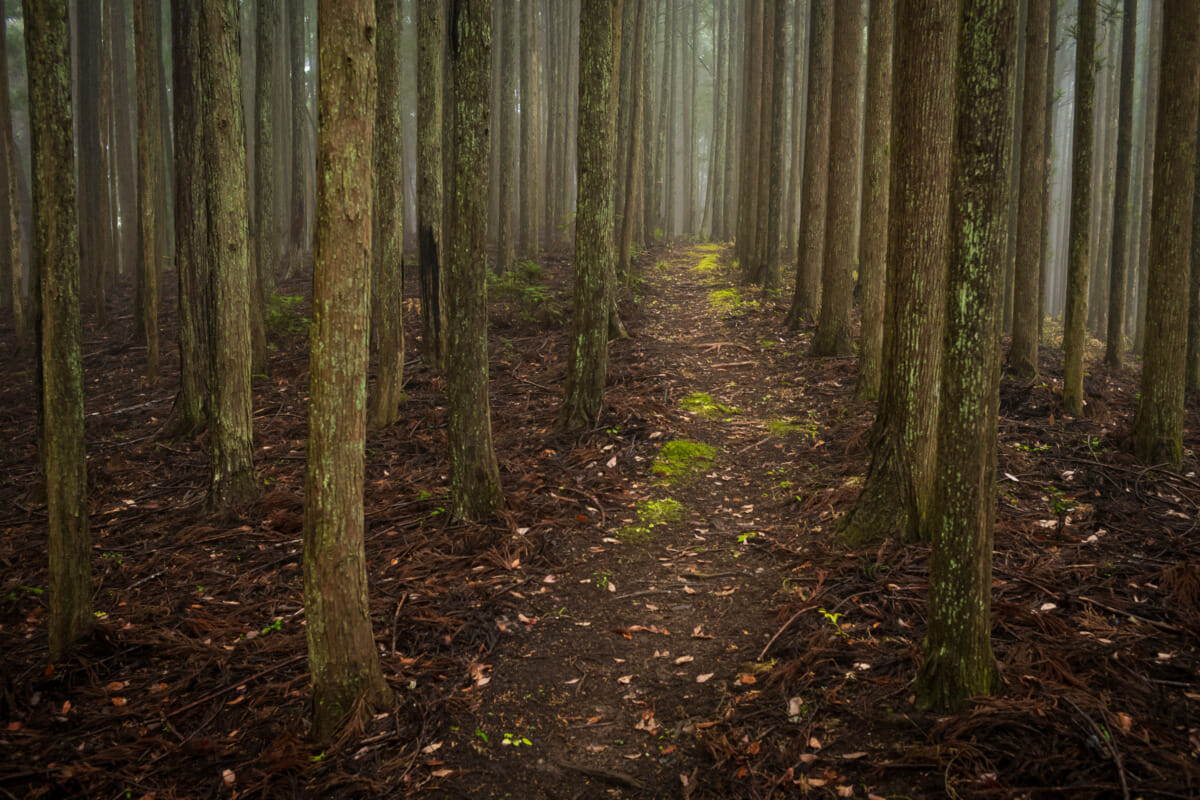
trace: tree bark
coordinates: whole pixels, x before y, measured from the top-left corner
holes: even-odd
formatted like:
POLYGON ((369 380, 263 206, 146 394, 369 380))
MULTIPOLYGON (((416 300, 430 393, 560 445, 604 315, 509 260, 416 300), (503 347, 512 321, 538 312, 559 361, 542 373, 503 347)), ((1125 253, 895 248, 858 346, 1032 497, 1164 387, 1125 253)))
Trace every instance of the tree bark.
POLYGON ((486 277, 486 198, 489 118, 488 95, 491 40, 491 0, 452 0, 449 11, 449 70, 447 83, 450 127, 446 141, 449 148, 446 228, 447 266, 447 391, 451 504, 454 517, 477 522, 490 516, 503 505, 498 465, 493 448, 488 389, 486 277))
POLYGON ((1188 301, 1198 113, 1200 109, 1200 6, 1190 0, 1166 0, 1164 6, 1164 31, 1154 163, 1155 188, 1152 211, 1145 340, 1141 392, 1134 424, 1135 446, 1138 457, 1148 464, 1164 463, 1177 472, 1182 466, 1188 301))
POLYGON ((516 89, 516 56, 519 51, 519 27, 516 11, 518 6, 514 0, 500 0, 504 22, 503 34, 508 37, 499 50, 501 57, 501 95, 497 110, 499 114, 499 197, 496 272, 501 273, 512 267, 515 251, 515 238, 513 234, 513 213, 515 205, 514 166, 514 131, 516 119, 516 112, 513 101, 516 89))
POLYGON ((539 128, 538 106, 539 102, 539 64, 537 56, 538 41, 534 0, 522 0, 522 20, 524 44, 521 51, 521 154, 522 188, 519 226, 520 236, 518 251, 521 256, 537 260, 540 249, 540 213, 539 128))
POLYGON ((210 310, 212 345, 209 383, 212 394, 209 434, 210 464, 209 506, 219 510, 249 501, 260 491, 253 468, 250 318, 250 256, 248 244, 247 177, 240 55, 238 51, 238 0, 203 0, 200 21, 201 80, 204 94, 204 162, 221 167, 209 171, 205 182, 207 214, 207 254, 212 306, 210 310))
POLYGON ((861 326, 859 344, 859 370, 855 395, 861 399, 874 399, 878 396, 881 374, 887 264, 887 226, 889 193, 892 72, 892 46, 895 12, 893 0, 871 0, 869 14, 867 79, 863 155, 863 185, 861 209, 862 225, 859 246, 859 270, 861 290, 861 326))
POLYGON ((642 135, 645 98, 642 89, 645 51, 641 45, 645 37, 646 0, 626 0, 636 5, 633 38, 634 43, 630 71, 630 89, 631 93, 629 157, 626 164, 624 213, 621 220, 620 237, 617 262, 619 273, 627 278, 631 273, 632 248, 635 224, 644 215, 641 206, 643 201, 641 175, 643 167, 644 140, 642 135))
POLYGON ((160 367, 158 319, 161 229, 157 219, 160 202, 162 166, 160 160, 162 131, 157 100, 157 85, 161 80, 160 40, 158 34, 160 11, 157 0, 135 0, 135 27, 137 86, 138 208, 139 254, 135 324, 138 338, 146 347, 145 378, 149 380, 157 379, 160 367))
POLYGON ((418 167, 417 200, 420 293, 424 350, 427 363, 439 371, 445 364, 445 336, 442 311, 445 307, 445 292, 441 275, 443 199, 442 175, 443 91, 443 48, 445 36, 442 3, 437 0, 418 0, 418 167))
POLYGON ((839 102, 831 108, 830 120, 829 183, 820 313, 810 352, 815 356, 849 356, 854 352, 850 322, 853 287, 853 273, 858 252, 857 241, 859 167, 862 151, 860 102, 863 71, 861 41, 862 0, 838 0, 835 5, 833 29, 834 51, 832 90, 839 102))
POLYGON ((830 114, 832 95, 833 26, 831 0, 812 0, 810 9, 808 79, 805 131, 800 231, 796 254, 797 270, 794 295, 786 323, 789 329, 796 331, 804 324, 816 322, 821 292, 821 273, 824 256, 826 234, 830 139, 830 114))
POLYGON ((1132 148, 1134 68, 1135 62, 1137 0, 1125 0, 1123 7, 1116 167, 1113 212, 1108 315, 1107 324, 1105 360, 1110 367, 1119 368, 1122 363, 1125 344, 1125 315, 1127 270, 1128 236, 1130 225, 1129 203, 1132 148))
POLYGON ((18 352, 24 354, 30 351, 34 337, 29 311, 29 300, 25 286, 20 217, 20 201, 17 189, 16 147, 13 134, 6 49, 7 24, 0 25, 0 158, 4 172, 4 185, 0 190, 0 261, 4 266, 6 289, 9 295, 18 352))
POLYGON ((1020 177, 1014 278, 1012 335, 1008 356, 1008 369, 1015 380, 1032 383, 1038 377, 1039 320, 1042 313, 1040 302, 1040 279, 1044 241, 1043 229, 1046 219, 1043 208, 1048 192, 1044 175, 1046 167, 1047 86, 1049 45, 1050 3, 1035 0, 1029 4, 1025 41, 1025 58, 1020 163, 1020 177))
POLYGON ((1013 132, 1017 3, 1012 0, 965 0, 962 10, 957 93, 958 120, 950 221, 951 249, 947 280, 946 323, 938 432, 938 458, 933 505, 924 536, 932 543, 928 628, 914 690, 918 707, 957 712, 972 696, 991 694, 1000 685, 991 643, 991 588, 1000 366, 1000 325, 1008 217, 1013 132))
POLYGON ((896 533, 906 540, 920 539, 932 498, 936 459, 936 438, 945 298, 951 165, 954 139, 956 62, 960 3, 943 0, 899 0, 896 15, 888 234, 888 257, 892 266, 887 275, 883 370, 879 408, 869 441, 872 460, 859 498, 849 514, 842 536, 857 545, 896 533))
POLYGON ((1067 299, 1065 308, 1063 341, 1064 375, 1063 405, 1068 413, 1077 415, 1082 412, 1084 401, 1083 383, 1088 293, 1091 267, 1090 232, 1092 221, 1092 173, 1094 118, 1096 0, 1080 0, 1077 28, 1074 126, 1073 143, 1067 299))
POLYGON ((48 529, 49 646, 51 660, 62 660, 69 646, 88 635, 96 623, 92 611, 91 540, 88 523, 80 304, 80 272, 71 107, 69 37, 66 0, 23 0, 32 147, 34 220, 34 267, 40 276, 41 298, 40 354, 42 377, 42 440, 46 485, 48 529))

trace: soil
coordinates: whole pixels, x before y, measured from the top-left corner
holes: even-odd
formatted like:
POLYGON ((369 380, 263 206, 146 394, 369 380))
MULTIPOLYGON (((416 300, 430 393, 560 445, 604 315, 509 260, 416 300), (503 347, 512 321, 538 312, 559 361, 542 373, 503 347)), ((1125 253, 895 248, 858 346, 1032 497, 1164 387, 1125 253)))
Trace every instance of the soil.
POLYGON ((929 550, 889 540, 859 551, 839 545, 836 526, 859 492, 874 404, 855 399, 856 360, 808 358, 810 333, 783 330, 786 298, 740 287, 721 248, 682 246, 645 254, 623 305, 631 338, 613 342, 606 408, 591 430, 566 436, 554 427, 563 378, 570 263, 550 257, 545 274, 493 287, 491 361, 493 419, 508 506, 490 525, 458 524, 447 516, 444 381, 413 356, 401 423, 369 436, 365 508, 373 625, 396 704, 322 748, 310 742, 300 569, 307 372, 304 300, 284 304, 274 318, 270 372, 255 381, 256 463, 265 488, 257 503, 220 516, 205 513, 205 436, 166 439, 177 373, 169 355, 160 380, 145 382, 128 315, 83 335, 97 631, 61 662, 50 663, 46 642, 45 509, 36 468, 36 406, 28 361, 13 356, 12 330, 0 331, 8 380, 0 389, 0 531, 0 798, 413 798, 1200 797, 1200 556, 1197 410, 1188 409, 1183 474, 1140 464, 1129 453, 1138 368, 1110 372, 1091 361, 1083 417, 1062 414, 1058 351, 1045 351, 1040 383, 1003 386, 992 619, 1003 689, 951 717, 917 711, 910 690, 923 638, 929 550))

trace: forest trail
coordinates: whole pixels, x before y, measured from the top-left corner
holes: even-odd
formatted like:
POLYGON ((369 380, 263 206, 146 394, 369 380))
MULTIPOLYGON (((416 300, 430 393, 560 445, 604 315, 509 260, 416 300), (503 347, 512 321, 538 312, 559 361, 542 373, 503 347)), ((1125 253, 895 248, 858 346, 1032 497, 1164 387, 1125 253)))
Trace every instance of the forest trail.
MULTIPOLYGON (((823 420, 829 405, 813 407, 795 372, 778 362, 798 358, 803 337, 767 337, 746 316, 774 298, 743 296, 721 246, 684 247, 644 270, 642 310, 630 340, 613 344, 614 361, 657 377, 662 411, 642 437, 651 448, 602 446, 581 473, 635 467, 626 505, 618 508, 586 508, 597 524, 578 541, 563 545, 569 554, 561 569, 536 577, 510 593, 515 602, 509 615, 497 621, 502 643, 478 665, 479 689, 471 700, 474 724, 460 725, 437 753, 453 771, 429 796, 560 798, 689 796, 697 781, 697 736, 721 723, 734 706, 758 695, 774 662, 763 654, 781 626, 774 611, 776 594, 812 595, 813 570, 792 573, 776 559, 775 532, 800 523, 792 474, 796 450, 824 448, 823 420)), ((618 415, 623 397, 618 385, 609 394, 618 415)), ((831 378, 828 388, 841 389, 843 379, 831 378)), ((819 512, 804 515, 819 529, 819 512)))

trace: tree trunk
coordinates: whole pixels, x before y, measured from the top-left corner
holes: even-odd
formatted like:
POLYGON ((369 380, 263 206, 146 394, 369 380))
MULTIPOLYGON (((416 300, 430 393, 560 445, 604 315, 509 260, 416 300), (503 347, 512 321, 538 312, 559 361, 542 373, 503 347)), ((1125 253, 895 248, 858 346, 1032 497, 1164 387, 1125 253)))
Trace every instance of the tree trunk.
POLYGON ((850 321, 855 263, 858 253, 857 240, 859 166, 861 155, 861 98, 863 73, 861 40, 862 0, 839 0, 835 5, 834 24, 833 96, 840 100, 831 109, 830 119, 829 182, 821 303, 819 318, 810 353, 815 356, 849 356, 854 352, 850 321))
POLYGON ((1186 388, 1188 392, 1200 391, 1200 140, 1197 144, 1195 187, 1193 205, 1190 276, 1189 290, 1188 337, 1186 376, 1186 388))
POLYGON ((18 352, 24 354, 31 349, 33 335, 25 286, 20 218, 20 201, 17 190, 17 177, 16 148, 13 135, 6 48, 7 24, 0 26, 0 166, 4 171, 4 186, 0 188, 0 263, 4 264, 5 284, 9 295, 18 352))
POLYGON ((310 250, 312 242, 308 235, 308 190, 307 178, 310 162, 308 147, 309 110, 308 101, 308 81, 305 70, 306 54, 305 7, 309 4, 304 0, 292 0, 289 17, 289 48, 291 76, 291 128, 292 150, 291 156, 292 188, 290 200, 290 237, 292 254, 289 267, 289 275, 298 274, 301 270, 305 256, 310 250))
POLYGON ((172 436, 184 435, 202 427, 206 419, 205 398, 210 349, 210 331, 208 315, 212 305, 208 290, 210 280, 206 250, 207 218, 205 187, 209 179, 202 151, 203 108, 200 63, 199 9, 193 0, 172 0, 172 33, 175 151, 177 155, 175 206, 176 233, 175 260, 177 279, 178 344, 180 356, 180 384, 173 411, 173 419, 169 430, 172 436))
POLYGON ((375 106, 374 169, 370 171, 374 194, 373 245, 371 251, 371 355, 376 367, 375 383, 368 399, 367 424, 374 429, 382 429, 398 421, 403 392, 404 340, 402 298, 403 270, 402 117, 400 90, 401 70, 400 45, 400 12, 395 0, 375 0, 375 54, 378 82, 375 106))
POLYGON ((1125 344, 1125 286, 1127 279, 1127 244, 1130 225, 1129 204, 1132 145, 1133 109, 1137 0, 1125 0, 1123 4, 1119 109, 1113 214, 1108 318, 1107 323, 1105 361, 1110 367, 1119 368, 1122 363, 1125 344))
POLYGON ((146 346, 145 377, 149 380, 157 379, 160 367, 158 319, 161 229, 157 220, 160 203, 162 165, 160 161, 162 131, 157 100, 157 85, 162 79, 158 30, 160 17, 158 3, 154 0, 135 0, 135 26, 137 85, 138 207, 139 254, 135 324, 139 341, 146 346))
MULTIPOLYGON (((790 156, 788 186, 784 199, 784 212, 786 221, 784 240, 789 248, 797 241, 798 203, 800 192, 800 178, 803 155, 801 150, 806 101, 805 92, 805 35, 802 25, 802 12, 805 0, 793 0, 793 26, 794 34, 791 72, 793 76, 792 115, 789 142, 790 156)), ((891 64, 889 59, 887 67, 890 76, 891 64)), ((886 181, 882 190, 886 196, 886 181)), ((889 21, 889 32, 893 23, 889 21)))
POLYGON ((892 46, 895 8, 893 0, 871 0, 869 13, 867 81, 863 154, 863 185, 861 209, 862 225, 859 246, 859 270, 861 290, 861 327, 859 343, 859 371, 855 395, 861 399, 874 399, 878 395, 881 376, 887 258, 887 226, 889 193, 892 72, 892 46))
POLYGON ((785 174, 782 158, 785 127, 784 103, 787 59, 786 36, 787 0, 771 0, 772 15, 764 19, 764 28, 769 24, 774 30, 771 46, 763 51, 771 53, 771 97, 770 116, 763 122, 769 124, 769 150, 764 153, 764 160, 760 169, 766 169, 769 179, 766 183, 765 228, 760 222, 760 232, 764 232, 761 244, 761 282, 766 291, 777 292, 781 282, 780 243, 782 216, 781 204, 785 174))
POLYGON ((417 201, 420 294, 424 351, 427 363, 436 369, 444 369, 446 343, 442 311, 445 306, 445 293, 441 273, 441 258, 443 206, 442 176, 443 66, 444 23, 442 3, 437 0, 418 0, 418 168, 417 201))
POLYGON ((1029 4, 1025 41, 1024 87, 1023 91, 1019 194, 1014 278, 1012 335, 1008 357, 1008 368, 1015 380, 1032 383, 1038 376, 1039 320, 1041 315, 1040 298, 1040 273, 1043 256, 1045 214, 1042 207, 1048 193, 1044 176, 1046 165, 1045 137, 1047 109, 1047 60, 1049 52, 1050 3, 1035 0, 1029 4))
POLYGON ((450 129, 446 141, 450 150, 447 192, 446 232, 447 262, 447 392, 451 502, 453 513, 459 519, 478 521, 489 517, 503 505, 498 465, 493 448, 488 391, 486 278, 486 198, 489 118, 488 95, 491 36, 490 0, 452 0, 449 21, 449 52, 447 90, 450 129))
POLYGON ((519 51, 519 30, 516 2, 512 0, 500 0, 499 6, 505 11, 500 16, 505 18, 503 32, 508 38, 499 49, 502 58, 500 103, 497 108, 499 115, 499 154, 498 173, 499 197, 496 272, 504 272, 511 267, 515 252, 515 243, 513 233, 513 214, 515 194, 514 177, 514 132, 516 112, 513 101, 516 89, 516 55, 519 51))
POLYGON ((1181 470, 1190 260, 1198 114, 1200 103, 1200 6, 1192 0, 1165 0, 1162 58, 1154 162, 1155 185, 1152 212, 1145 340, 1141 392, 1134 424, 1136 453, 1147 464, 1165 464, 1175 471, 1181 470))
MULTIPOLYGON (((1052 211, 1050 199, 1055 176, 1051 167, 1055 124, 1056 82, 1056 54, 1058 43, 1058 2, 1050 2, 1049 7, 1049 22, 1048 45, 1046 60, 1045 121, 1043 140, 1044 161, 1042 166, 1044 185, 1041 202, 1042 211, 1041 254, 1037 284, 1037 346, 1040 346, 1047 309, 1047 286, 1052 255, 1052 211)), ((1034 353, 1034 364, 1038 363, 1037 353, 1034 353)))
POLYGON ((106 311, 100 307, 105 294, 96 288, 102 284, 100 234, 100 221, 97 205, 102 189, 101 160, 101 133, 98 104, 99 94, 101 28, 100 19, 101 7, 98 2, 79 4, 76 15, 78 86, 74 104, 78 112, 78 214, 81 281, 85 286, 96 319, 106 318, 106 311))
POLYGON ((919 539, 931 504, 936 461, 936 437, 945 299, 950 183, 955 124, 955 68, 958 43, 959 3, 945 0, 900 0, 897 4, 894 50, 892 145, 889 190, 888 259, 897 268, 888 270, 880 404, 869 441, 872 459, 860 497, 850 512, 842 536, 856 545, 896 533, 908 540, 919 539))
POLYGON ((49 644, 51 660, 61 661, 70 645, 88 635, 96 622, 92 612, 91 539, 88 525, 80 303, 80 272, 70 91, 69 35, 66 0, 23 0, 33 165, 34 237, 33 257, 41 288, 42 456, 45 471, 48 527, 49 644))
POLYGON ((762 117, 762 104, 763 0, 749 0, 745 10, 746 24, 743 63, 744 76, 742 145, 740 174, 743 190, 739 196, 739 212, 736 238, 738 258, 743 280, 750 281, 757 271, 754 261, 758 252, 757 238, 758 228, 758 196, 763 138, 762 117))
POLYGON ((536 14, 534 0, 522 0, 522 22, 524 41, 521 51, 521 177, 520 238, 518 252, 523 257, 537 260, 540 250, 539 162, 538 153, 539 148, 538 91, 539 83, 538 72, 536 14))
MULTIPOLYGON (((384 679, 371 628, 364 546, 363 488, 369 304, 372 251, 372 163, 376 85, 374 0, 321 0, 319 8, 318 183, 313 282, 313 336, 304 519, 304 589, 308 659, 313 687, 313 735, 320 742, 330 741, 348 716, 387 709, 392 695, 384 679)), ((396 45, 395 29, 379 36, 382 46, 396 45)))
POLYGON ((830 121, 832 90, 833 25, 831 0, 812 0, 810 9, 808 79, 805 131, 800 231, 796 254, 797 268, 794 296, 787 318, 787 326, 795 332, 801 325, 816 321, 821 293, 821 275, 825 247, 827 215, 826 210, 829 179, 830 121))
POLYGON ((205 181, 208 218, 207 255, 210 279, 212 347, 209 384, 212 394, 209 433, 210 463, 209 506, 219 510, 251 500, 260 491, 253 469, 250 325, 250 256, 248 246, 247 179, 240 54, 238 50, 238 9, 236 0, 205 0, 202 4, 200 25, 201 79, 204 95, 204 162, 221 168, 210 170, 205 181))
POLYGON ((634 22, 632 62, 630 66, 630 87, 631 95, 629 156, 626 164, 624 213, 621 221, 620 238, 617 263, 620 274, 628 277, 631 273, 632 244, 635 224, 642 216, 642 184, 640 178, 642 170, 644 143, 642 135, 645 97, 642 90, 645 50, 642 46, 645 36, 646 0, 626 0, 636 5, 634 22))
POLYGON ((620 0, 584 0, 581 17, 578 156, 579 182, 576 217, 574 307, 564 402, 560 417, 563 428, 576 431, 594 423, 602 407, 607 366, 608 321, 611 289, 607 266, 612 260, 613 209, 612 204, 613 130, 616 116, 612 93, 614 15, 620 13, 620 0))
POLYGON ((961 20, 957 96, 958 120, 950 222, 951 254, 948 268, 942 394, 938 423, 938 456, 933 505, 924 537, 932 543, 927 634, 914 690, 919 707, 956 712, 973 696, 991 694, 1000 684, 991 642, 991 588, 1000 366, 1000 322, 1011 191, 1009 164, 1012 154, 1017 5, 1009 0, 964 0, 961 20))
POLYGON ((1068 413, 1077 415, 1082 412, 1084 400, 1083 375, 1087 335, 1086 328, 1091 253, 1089 249, 1092 199, 1092 172, 1094 117, 1096 0, 1079 0, 1077 30, 1074 122, 1067 296, 1065 309, 1063 342, 1064 374, 1063 404, 1068 413))

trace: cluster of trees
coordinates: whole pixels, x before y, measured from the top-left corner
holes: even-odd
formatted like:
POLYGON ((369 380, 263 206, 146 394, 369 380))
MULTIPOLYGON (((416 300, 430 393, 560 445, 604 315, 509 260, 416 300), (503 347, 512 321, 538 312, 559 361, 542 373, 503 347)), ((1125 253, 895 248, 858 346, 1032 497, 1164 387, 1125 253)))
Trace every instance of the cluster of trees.
POLYGON ((933 542, 930 630, 917 696, 930 707, 951 708, 994 685, 988 605, 1001 332, 1012 331, 1007 363, 1019 379, 1035 380, 1044 313, 1063 308, 1064 406, 1079 414, 1088 329, 1107 338, 1107 361, 1119 365, 1134 329, 1145 357, 1135 440, 1143 459, 1181 466, 1184 382, 1200 383, 1200 265, 1192 232, 1200 85, 1200 7, 1192 0, 1059 0, 357 0, 282 3, 278 0, 103 0, 27 0, 7 14, 0 64, 0 254, 2 299, 23 342, 39 341, 51 568, 51 651, 56 657, 91 628, 80 346, 81 307, 104 326, 114 281, 129 274, 137 287, 134 334, 145 346, 147 379, 158 376, 159 281, 174 262, 181 370, 172 433, 207 427, 213 509, 254 497, 250 376, 266 367, 265 313, 277 280, 313 265, 312 384, 305 522, 305 590, 317 733, 326 736, 361 697, 368 708, 388 701, 371 636, 363 548, 362 480, 364 431, 397 421, 404 348, 400 298, 404 231, 416 242, 425 359, 447 376, 451 507, 461 519, 485 519, 504 503, 487 402, 486 272, 573 242, 577 270, 561 425, 582 429, 602 412, 608 341, 622 330, 613 297, 635 249, 660 237, 734 238, 743 279, 775 293, 783 282, 782 253, 795 242, 795 290, 786 324, 814 327, 813 355, 859 356, 859 395, 879 400, 870 471, 842 535, 857 543, 890 534, 933 542), (22 250, 23 187, 31 194, 31 248, 22 250), (862 310, 857 341, 851 321, 856 293, 862 310))

